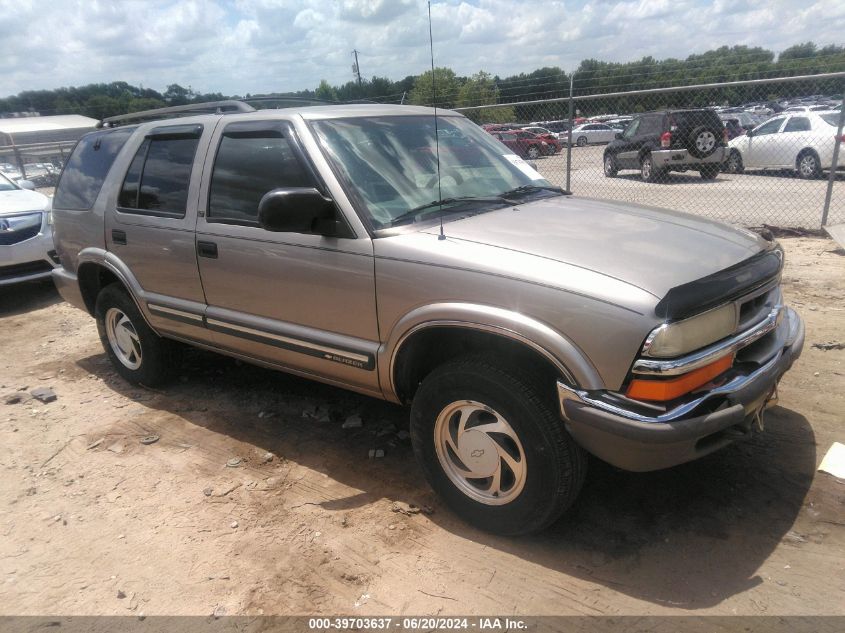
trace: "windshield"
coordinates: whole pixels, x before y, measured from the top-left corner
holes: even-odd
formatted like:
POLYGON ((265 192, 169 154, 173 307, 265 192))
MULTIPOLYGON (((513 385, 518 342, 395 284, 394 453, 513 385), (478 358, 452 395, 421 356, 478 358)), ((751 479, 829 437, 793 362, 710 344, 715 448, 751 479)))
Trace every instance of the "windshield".
MULTIPOLYGON (((478 203, 474 211, 501 207, 493 200, 501 194, 529 185, 551 187, 550 183, 506 146, 467 119, 453 116, 439 117, 437 121, 440 159, 440 189, 438 185, 434 118, 430 116, 385 116, 315 121, 313 126, 325 154, 359 206, 363 208, 375 229, 390 227, 397 218, 407 219, 413 210, 428 207, 440 200, 460 201, 464 205, 473 200, 478 203)), ((540 195, 560 195, 555 192, 532 188, 540 195)))
POLYGON ((819 115, 823 120, 830 125, 838 128, 839 123, 840 115, 839 113, 833 114, 825 114, 819 115))
POLYGON ((5 191, 16 190, 19 188, 13 182, 0 172, 0 191, 5 191))

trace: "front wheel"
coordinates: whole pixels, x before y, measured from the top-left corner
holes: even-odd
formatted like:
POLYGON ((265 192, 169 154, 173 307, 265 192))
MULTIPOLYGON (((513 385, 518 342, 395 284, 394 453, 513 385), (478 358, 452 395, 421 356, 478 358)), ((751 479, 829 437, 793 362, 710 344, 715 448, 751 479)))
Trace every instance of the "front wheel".
POLYGON ((577 139, 577 146, 582 147, 586 146, 587 144, 587 138, 582 136, 577 139))
POLYGON ((531 159, 535 159, 539 158, 541 153, 537 145, 533 145, 528 148, 527 153, 527 157, 531 159))
POLYGON ((132 383, 153 386, 162 382, 169 376, 171 366, 172 346, 170 342, 158 336, 146 323, 134 302, 120 284, 114 283, 103 288, 97 297, 95 309, 96 321, 101 342, 115 369, 123 378, 132 383))
POLYGON ((744 172, 744 164, 740 153, 736 150, 731 150, 731 151, 725 164, 725 170, 727 173, 740 174, 744 172))
POLYGON ((797 171, 800 178, 805 179, 813 179, 821 177, 821 169, 818 155, 813 150, 807 150, 800 154, 797 160, 797 171))
POLYGON ((502 535, 515 535, 540 531, 555 521, 572 503, 580 490, 586 471, 586 455, 567 433, 549 397, 542 396, 538 384, 523 373, 498 365, 492 358, 477 356, 452 361, 436 369, 425 378, 414 398, 411 413, 411 430, 414 452, 430 485, 459 516, 479 528, 502 535))

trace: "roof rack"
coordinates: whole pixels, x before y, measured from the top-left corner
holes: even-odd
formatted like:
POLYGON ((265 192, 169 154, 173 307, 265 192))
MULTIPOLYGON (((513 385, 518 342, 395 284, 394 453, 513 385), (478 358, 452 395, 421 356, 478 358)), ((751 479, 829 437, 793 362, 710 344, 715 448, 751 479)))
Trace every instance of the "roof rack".
POLYGON ((131 113, 104 118, 97 124, 97 128, 110 128, 128 124, 167 118, 200 114, 225 114, 256 111, 253 107, 242 101, 234 100, 219 101, 199 103, 161 108, 131 113))
POLYGON ((97 124, 96 128, 111 128, 129 124, 168 118, 201 114, 229 114, 243 112, 252 112, 257 109, 248 104, 252 102, 257 103, 286 102, 299 104, 322 105, 337 105, 342 103, 349 104, 358 103, 363 104, 376 102, 365 99, 341 102, 330 101, 314 98, 279 95, 277 96, 261 96, 181 105, 136 112, 104 118, 97 124))

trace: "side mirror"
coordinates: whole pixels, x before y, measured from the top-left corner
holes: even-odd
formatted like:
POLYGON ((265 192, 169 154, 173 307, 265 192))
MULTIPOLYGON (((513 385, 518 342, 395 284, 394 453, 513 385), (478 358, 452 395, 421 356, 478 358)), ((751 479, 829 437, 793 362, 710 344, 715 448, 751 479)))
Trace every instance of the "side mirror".
POLYGON ((623 133, 621 132, 616 132, 615 135, 615 139, 619 140, 623 138, 623 133))
POLYGON ((21 179, 17 181, 18 186, 24 189, 31 190, 35 190, 35 186, 33 182, 25 179, 21 179))
POLYGON ((258 221, 261 227, 270 232, 286 232, 323 235, 333 237, 349 237, 347 227, 338 217, 338 212, 332 200, 324 196, 314 188, 296 188, 276 188, 263 196, 258 206, 258 221))
POLYGON ((754 136, 754 131, 753 129, 750 129, 746 132, 746 136, 750 137, 754 136))

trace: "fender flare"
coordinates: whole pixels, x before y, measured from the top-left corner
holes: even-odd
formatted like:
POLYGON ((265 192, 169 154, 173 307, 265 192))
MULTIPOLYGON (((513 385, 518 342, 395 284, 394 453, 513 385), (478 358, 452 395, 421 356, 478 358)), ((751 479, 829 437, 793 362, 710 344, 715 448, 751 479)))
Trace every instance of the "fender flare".
POLYGON ((380 347, 377 361, 385 395, 398 402, 395 381, 395 362, 399 352, 410 337, 421 330, 437 327, 465 328, 488 332, 512 339, 533 349, 554 364, 567 382, 586 390, 602 389, 604 384, 596 369, 579 347, 564 335, 543 322, 514 311, 482 304, 446 302, 420 306, 405 315, 394 324, 384 344, 380 347))
POLYGON ((93 264, 104 268, 116 276, 119 281, 123 284, 147 324, 155 333, 160 335, 156 328, 151 324, 149 312, 143 299, 145 293, 135 277, 124 263, 115 254, 98 247, 88 247, 79 252, 76 269, 77 279, 79 281, 79 270, 87 264, 93 264))

